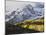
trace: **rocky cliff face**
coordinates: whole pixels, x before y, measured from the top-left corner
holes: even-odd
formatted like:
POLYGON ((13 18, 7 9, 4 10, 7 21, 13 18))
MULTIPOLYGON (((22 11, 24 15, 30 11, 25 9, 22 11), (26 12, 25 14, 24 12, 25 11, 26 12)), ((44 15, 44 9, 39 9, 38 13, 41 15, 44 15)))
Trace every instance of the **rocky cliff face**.
POLYGON ((44 6, 43 8, 42 5, 40 5, 37 7, 32 7, 32 5, 28 4, 26 6, 21 9, 18 8, 16 11, 10 12, 6 12, 5 16, 6 22, 10 21, 8 22, 13 23, 20 22, 26 20, 30 20, 39 18, 43 17, 44 13, 43 14, 44 10, 44 6))

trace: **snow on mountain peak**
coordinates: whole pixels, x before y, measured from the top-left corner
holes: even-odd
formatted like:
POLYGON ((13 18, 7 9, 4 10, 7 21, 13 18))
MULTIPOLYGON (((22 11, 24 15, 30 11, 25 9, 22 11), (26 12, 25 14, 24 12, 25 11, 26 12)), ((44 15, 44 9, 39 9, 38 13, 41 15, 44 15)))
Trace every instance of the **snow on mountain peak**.
POLYGON ((32 5, 31 4, 27 4, 27 5, 21 8, 16 8, 18 9, 11 12, 6 12, 5 16, 6 22, 10 21, 11 22, 15 22, 13 23, 18 22, 25 20, 29 20, 36 19, 42 17, 43 17, 44 8, 32 7, 32 5))

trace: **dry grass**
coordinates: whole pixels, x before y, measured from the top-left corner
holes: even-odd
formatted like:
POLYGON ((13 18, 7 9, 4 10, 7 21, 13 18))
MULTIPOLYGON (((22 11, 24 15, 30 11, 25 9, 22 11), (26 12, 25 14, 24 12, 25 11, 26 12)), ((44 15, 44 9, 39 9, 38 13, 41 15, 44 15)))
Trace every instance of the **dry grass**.
POLYGON ((33 29, 37 31, 44 31, 44 20, 43 19, 40 19, 36 20, 26 20, 22 22, 15 24, 23 28, 32 29, 33 29))

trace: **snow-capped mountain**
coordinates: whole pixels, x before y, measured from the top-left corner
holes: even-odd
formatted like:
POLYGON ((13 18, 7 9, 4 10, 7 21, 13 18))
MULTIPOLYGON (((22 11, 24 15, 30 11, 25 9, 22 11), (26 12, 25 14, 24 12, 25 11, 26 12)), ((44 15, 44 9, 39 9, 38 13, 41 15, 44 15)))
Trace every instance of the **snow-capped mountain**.
POLYGON ((6 12, 5 15, 6 22, 10 21, 12 23, 20 22, 26 20, 30 20, 40 18, 44 16, 44 12, 43 14, 44 10, 45 9, 40 7, 42 6, 38 7, 32 7, 32 5, 30 4, 29 4, 25 5, 25 6, 21 8, 16 8, 18 9, 11 12, 6 12))

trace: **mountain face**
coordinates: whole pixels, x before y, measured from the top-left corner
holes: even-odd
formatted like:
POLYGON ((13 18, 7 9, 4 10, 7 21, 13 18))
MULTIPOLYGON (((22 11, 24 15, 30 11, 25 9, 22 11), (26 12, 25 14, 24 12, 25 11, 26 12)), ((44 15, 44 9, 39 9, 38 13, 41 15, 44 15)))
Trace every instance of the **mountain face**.
POLYGON ((21 9, 17 9, 16 11, 8 12, 6 12, 5 16, 6 22, 14 23, 19 22, 26 20, 30 20, 39 18, 43 17, 44 13, 43 14, 44 10, 45 9, 41 6, 43 5, 39 5, 39 7, 32 7, 32 5, 28 4, 26 6, 21 9))

